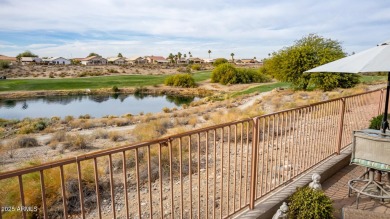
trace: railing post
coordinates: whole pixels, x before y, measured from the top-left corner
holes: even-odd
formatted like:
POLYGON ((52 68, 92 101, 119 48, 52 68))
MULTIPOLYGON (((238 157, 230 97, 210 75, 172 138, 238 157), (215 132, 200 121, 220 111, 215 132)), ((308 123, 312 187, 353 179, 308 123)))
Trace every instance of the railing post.
POLYGON ((343 133, 344 120, 345 110, 345 98, 343 98, 341 99, 341 103, 340 114, 339 121, 338 138, 337 136, 338 141, 337 143, 336 150, 335 152, 339 155, 340 153, 342 141, 343 133))
POLYGON ((251 168, 250 193, 250 200, 249 207, 251 210, 254 209, 254 205, 256 197, 255 198, 256 194, 257 176, 257 169, 258 149, 258 117, 253 118, 254 125, 253 123, 253 129, 252 148, 251 168))
POLYGON ((383 100, 384 89, 381 89, 380 92, 380 96, 378 110, 378 115, 379 115, 383 112, 382 108, 383 100))

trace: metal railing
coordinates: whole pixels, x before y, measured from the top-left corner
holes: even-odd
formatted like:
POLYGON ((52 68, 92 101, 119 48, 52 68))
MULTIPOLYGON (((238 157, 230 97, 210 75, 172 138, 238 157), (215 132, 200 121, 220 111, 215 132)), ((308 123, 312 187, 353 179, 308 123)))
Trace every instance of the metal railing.
POLYGON ((245 208, 253 208, 257 200, 311 168, 330 156, 337 154, 350 143, 352 130, 368 128, 369 120, 380 113, 383 107, 383 89, 361 94, 318 103, 248 119, 217 125, 147 142, 104 150, 75 157, 8 172, 0 173, 0 203, 1 207, 0 218, 19 217, 27 218, 34 215, 45 218, 63 217, 100 218, 110 217, 121 218, 226 218, 245 208))

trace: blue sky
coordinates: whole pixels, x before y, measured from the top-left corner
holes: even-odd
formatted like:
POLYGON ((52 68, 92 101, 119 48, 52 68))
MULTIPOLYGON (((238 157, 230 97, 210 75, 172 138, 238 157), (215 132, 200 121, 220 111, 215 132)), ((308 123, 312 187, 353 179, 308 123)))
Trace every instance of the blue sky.
POLYGON ((233 51, 235 58, 266 58, 268 54, 293 44, 297 40, 312 33, 339 41, 347 53, 358 52, 390 39, 390 1, 386 0, 367 1, 363 0, 332 0, 324 1, 302 0, 289 1, 253 0, 199 0, 195 1, 183 0, 144 0, 140 1, 128 0, 85 0, 79 1, 37 0, 0 0, 0 54, 14 56, 27 49, 40 56, 86 57, 90 52, 95 52, 105 57, 115 56, 120 52, 126 57, 152 55, 166 56, 170 53, 192 53, 194 57, 208 58, 208 50, 212 50, 211 57, 229 57, 233 51))

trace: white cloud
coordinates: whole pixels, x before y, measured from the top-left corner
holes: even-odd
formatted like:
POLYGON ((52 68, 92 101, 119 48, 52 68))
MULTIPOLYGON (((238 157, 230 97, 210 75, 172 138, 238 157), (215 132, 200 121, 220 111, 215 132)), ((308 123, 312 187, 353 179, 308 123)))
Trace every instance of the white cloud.
POLYGON ((342 41, 347 50, 369 47, 389 38, 390 32, 390 3, 385 0, 379 0, 374 3, 365 0, 323 1, 298 0, 294 1, 257 1, 253 0, 235 1, 224 1, 220 0, 208 1, 168 0, 164 1, 150 0, 137 1, 111 0, 86 0, 80 1, 70 0, 66 1, 46 0, 37 1, 27 0, 20 1, 10 0, 5 2, 0 1, 0 15, 7 18, 7 22, 0 22, 0 30, 6 33, 10 32, 47 31, 66 33, 76 33, 77 37, 73 39, 57 39, 63 43, 30 42, 23 44, 6 39, 0 37, 0 40, 8 42, 1 45, 0 52, 13 52, 3 45, 12 43, 21 48, 32 48, 47 54, 45 49, 58 55, 72 50, 72 54, 81 54, 96 50, 96 52, 107 53, 128 49, 129 53, 133 54, 132 50, 136 50, 137 54, 159 53, 163 54, 175 51, 185 51, 189 50, 198 51, 200 55, 209 49, 216 51, 214 55, 223 56, 229 56, 232 51, 238 56, 265 56, 269 53, 291 44, 296 40, 311 33, 316 33, 325 37, 342 41), (54 51, 54 49, 66 49, 66 51, 54 51), (41 44, 49 44, 46 48, 41 44), (80 44, 84 47, 74 46, 80 44), (43 47, 33 48, 38 45, 43 47))

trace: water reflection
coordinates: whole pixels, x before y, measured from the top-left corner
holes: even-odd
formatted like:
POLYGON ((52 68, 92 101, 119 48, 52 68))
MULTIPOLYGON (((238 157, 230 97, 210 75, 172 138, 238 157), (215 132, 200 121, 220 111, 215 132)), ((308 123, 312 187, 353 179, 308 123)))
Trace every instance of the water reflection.
POLYGON ((35 118, 40 117, 47 117, 58 116, 63 117, 70 115, 77 117, 81 115, 89 114, 94 117, 100 117, 108 115, 115 115, 119 116, 130 113, 132 114, 161 112, 164 107, 172 108, 175 107, 179 107, 183 104, 188 104, 199 98, 195 97, 164 95, 151 95, 141 94, 131 95, 119 94, 98 95, 63 96, 36 97, 34 98, 9 100, 0 100, 0 117, 10 119, 21 119, 27 117, 35 118))

